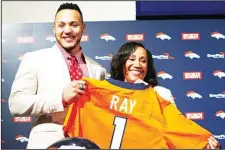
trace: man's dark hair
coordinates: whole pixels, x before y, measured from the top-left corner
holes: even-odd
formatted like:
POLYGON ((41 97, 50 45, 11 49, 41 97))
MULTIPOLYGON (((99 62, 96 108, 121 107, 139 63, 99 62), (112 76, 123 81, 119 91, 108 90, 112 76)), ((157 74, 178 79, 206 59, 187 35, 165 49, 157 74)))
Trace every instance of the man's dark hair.
POLYGON ((144 81, 148 83, 153 87, 157 85, 158 85, 157 77, 156 72, 154 66, 154 62, 152 56, 152 55, 143 45, 143 44, 136 42, 129 42, 122 45, 117 53, 117 54, 114 55, 110 64, 111 70, 110 68, 111 77, 116 80, 124 81, 125 78, 123 74, 123 70, 125 66, 125 64, 131 54, 139 47, 141 47, 145 49, 147 53, 148 65, 147 73, 145 79, 144 77, 144 81))
POLYGON ((56 16, 59 11, 66 9, 77 10, 75 11, 79 12, 79 13, 81 17, 83 23, 83 16, 81 11, 78 5, 77 4, 69 3, 64 3, 62 4, 61 4, 57 11, 55 15, 56 16))

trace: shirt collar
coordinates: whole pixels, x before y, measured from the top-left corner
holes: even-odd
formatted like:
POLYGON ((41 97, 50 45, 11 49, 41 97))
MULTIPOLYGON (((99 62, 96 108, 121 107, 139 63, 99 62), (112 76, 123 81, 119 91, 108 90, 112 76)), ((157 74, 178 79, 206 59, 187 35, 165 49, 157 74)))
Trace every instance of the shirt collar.
MULTIPOLYGON (((56 43, 57 48, 58 47, 65 59, 67 59, 71 56, 70 55, 68 52, 67 53, 65 49, 63 49, 59 43, 56 43)), ((78 51, 75 55, 75 56, 77 60, 81 60, 81 61, 85 62, 84 55, 83 54, 82 47, 80 47, 80 51, 78 51)))

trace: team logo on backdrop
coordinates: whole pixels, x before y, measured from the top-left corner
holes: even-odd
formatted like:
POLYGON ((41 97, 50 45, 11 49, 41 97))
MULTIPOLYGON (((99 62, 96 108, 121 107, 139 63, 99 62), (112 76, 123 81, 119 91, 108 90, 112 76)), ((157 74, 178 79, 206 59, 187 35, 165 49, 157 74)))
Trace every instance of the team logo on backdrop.
POLYGON ((51 42, 55 42, 56 40, 55 36, 53 35, 48 35, 45 39, 51 42))
POLYGON ((181 39, 184 40, 200 40, 200 33, 196 32, 192 32, 194 33, 181 33, 181 39))
POLYGON ((225 112, 222 110, 218 111, 217 111, 215 115, 218 117, 219 117, 223 119, 225 118, 225 112))
POLYGON ((163 71, 161 71, 157 73, 157 77, 159 77, 163 79, 163 80, 168 79, 173 79, 173 76, 163 71))
POLYGON ((164 53, 163 55, 152 55, 153 58, 158 59, 176 59, 168 53, 164 53))
POLYGON ((20 143, 28 142, 28 138, 24 136, 21 134, 19 136, 18 134, 15 138, 16 140, 22 142, 20 143))
POLYGON ((225 132, 224 134, 218 135, 214 135, 215 138, 220 140, 224 140, 225 138, 225 132))
POLYGON ((24 55, 21 55, 16 59, 21 60, 24 58, 24 55))
POLYGON ((213 75, 219 77, 220 79, 224 77, 225 77, 225 72, 222 72, 221 70, 217 70, 213 72, 213 75))
POLYGON ((14 117, 13 120, 14 123, 31 123, 32 121, 32 117, 14 117))
POLYGON ((34 36, 25 36, 21 37, 17 37, 17 43, 23 44, 30 43, 35 43, 35 39, 34 36))
POLYGON ((7 42, 3 39, 2 38, 2 43, 6 43, 7 42))
POLYGON ((4 99, 2 99, 2 102, 4 103, 8 102, 4 99))
POLYGON ((111 35, 107 34, 109 33, 103 33, 105 34, 101 34, 100 37, 102 39, 106 41, 115 41, 117 39, 111 35))
POLYGON ((168 35, 162 32, 160 32, 156 34, 156 38, 163 40, 161 41, 166 40, 171 40, 171 37, 168 35))
POLYGON ((2 62, 6 63, 7 62, 9 61, 4 58, 2 58, 2 62))
POLYGON ((1 144, 2 142, 3 144, 7 142, 3 140, 1 140, 1 144))
POLYGON ((108 54, 108 56, 95 56, 95 59, 104 60, 111 60, 113 55, 112 54, 108 54))
POLYGON ((202 97, 200 94, 194 91, 188 91, 186 94, 186 96, 192 98, 193 99, 197 99, 195 98, 201 99, 202 97))
POLYGON ((225 98, 225 92, 221 92, 223 93, 213 94, 209 94, 209 97, 212 98, 225 98))
POLYGON ((225 53, 224 52, 220 52, 216 54, 207 54, 208 59, 209 58, 213 58, 217 59, 221 58, 225 58, 225 53))
POLYGON ((201 57, 199 55, 191 51, 188 51, 184 53, 184 56, 190 58, 191 59, 195 59, 193 58, 199 59, 201 57))
POLYGON ((202 112, 188 112, 186 113, 185 114, 185 115, 187 119, 196 120, 203 120, 204 118, 204 113, 202 112))
POLYGON ((144 34, 143 33, 141 34, 127 34, 126 37, 126 41, 144 41, 144 34))
POLYGON ((183 80, 191 80, 202 79, 202 72, 198 71, 199 72, 183 72, 183 80))
POLYGON ((81 42, 88 42, 89 40, 89 35, 82 35, 81 40, 81 42))
POLYGON ((218 39, 217 40, 221 39, 225 39, 225 35, 223 35, 223 34, 216 31, 217 32, 212 32, 211 35, 211 37, 218 39))

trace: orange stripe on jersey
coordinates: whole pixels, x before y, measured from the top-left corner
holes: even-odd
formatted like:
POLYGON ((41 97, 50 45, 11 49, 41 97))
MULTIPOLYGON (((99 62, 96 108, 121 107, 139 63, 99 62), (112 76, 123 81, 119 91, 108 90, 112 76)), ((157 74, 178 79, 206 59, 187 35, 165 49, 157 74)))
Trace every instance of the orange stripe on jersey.
POLYGON ((147 87, 141 84, 133 84, 112 80, 113 79, 101 81, 84 77, 82 79, 86 81, 88 90, 77 102, 77 104, 72 104, 69 106, 67 115, 64 124, 64 131, 71 137, 82 137, 91 140, 103 149, 130 148, 193 148, 197 149, 204 148, 208 142, 208 137, 212 134, 194 122, 184 117, 181 113, 174 105, 160 97, 151 87, 147 87))

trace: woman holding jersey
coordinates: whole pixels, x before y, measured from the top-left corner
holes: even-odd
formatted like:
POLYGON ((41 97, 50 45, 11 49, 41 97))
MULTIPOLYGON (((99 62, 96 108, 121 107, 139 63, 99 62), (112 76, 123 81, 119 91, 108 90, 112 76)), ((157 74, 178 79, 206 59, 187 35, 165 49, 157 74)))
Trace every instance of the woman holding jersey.
MULTIPOLYGON (((114 55, 111 62, 111 77, 116 80, 119 80, 131 83, 142 83, 146 84, 151 85, 158 94, 163 98, 171 102, 175 105, 171 91, 168 89, 158 85, 157 77, 156 72, 154 66, 154 62, 152 56, 152 55, 143 45, 143 44, 135 42, 129 42, 124 44, 123 44, 120 48, 117 54, 114 55)), ((220 145, 218 141, 212 136, 208 139, 208 145, 205 147, 208 149, 216 149, 220 147, 220 145)))

